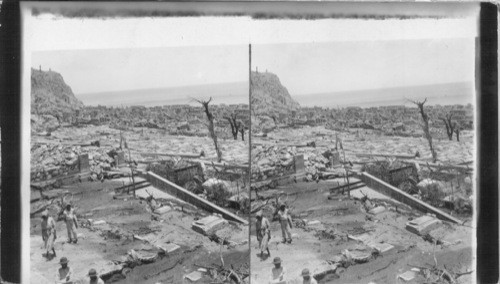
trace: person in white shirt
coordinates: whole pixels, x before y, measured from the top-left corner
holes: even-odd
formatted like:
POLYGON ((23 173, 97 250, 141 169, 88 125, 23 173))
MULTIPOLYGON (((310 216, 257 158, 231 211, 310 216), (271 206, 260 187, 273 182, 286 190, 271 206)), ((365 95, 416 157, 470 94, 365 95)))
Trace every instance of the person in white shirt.
POLYGON ((61 267, 57 270, 56 275, 56 279, 55 283, 58 284, 72 284, 74 283, 72 278, 73 272, 73 271, 68 265, 69 260, 65 257, 60 258, 60 263, 61 267))
POLYGON ((285 278, 285 274, 286 274, 284 267, 281 266, 281 261, 280 257, 275 257, 273 261, 273 263, 275 267, 272 268, 272 275, 271 279, 269 283, 272 284, 286 284, 287 282, 285 278))
POLYGON ((66 224, 68 236, 68 243, 74 242, 76 244, 78 240, 77 235, 76 228, 78 227, 76 215, 70 204, 69 203, 63 213, 65 222, 66 224))
POLYGON ((266 218, 262 216, 262 212, 259 211, 256 215, 256 231, 257 239, 259 242, 259 248, 261 252, 260 256, 263 257, 264 251, 268 251, 267 252, 269 258, 271 255, 269 250, 268 243, 271 237, 270 234, 270 224, 267 218, 266 218))
POLYGON ((44 247, 46 250, 46 256, 49 257, 49 253, 52 251, 55 258, 56 254, 54 247, 54 243, 56 238, 57 238, 56 233, 56 224, 53 218, 49 216, 47 211, 42 212, 42 220, 41 224, 42 232, 42 238, 44 242, 44 247))
POLYGON ((292 227, 292 221, 288 211, 286 208, 285 204, 281 204, 283 205, 280 205, 280 209, 278 212, 279 219, 281 226, 282 233, 283 239, 283 243, 287 243, 285 242, 291 243, 292 241, 291 231, 290 231, 292 227))
POLYGON ((86 280, 85 284, 104 284, 104 282, 99 276, 98 278, 97 271, 94 269, 90 269, 88 274, 89 280, 86 280))
POLYGON ((301 275, 303 279, 302 284, 317 284, 317 281, 312 277, 310 272, 309 269, 306 268, 305 270, 304 268, 301 274, 301 275))

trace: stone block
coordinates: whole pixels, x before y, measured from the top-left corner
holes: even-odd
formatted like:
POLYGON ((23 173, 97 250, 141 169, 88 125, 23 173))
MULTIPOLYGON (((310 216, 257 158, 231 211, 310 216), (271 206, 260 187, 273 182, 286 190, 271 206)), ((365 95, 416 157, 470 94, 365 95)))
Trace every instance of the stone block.
POLYGON ((294 157, 295 168, 295 172, 298 173, 304 173, 305 171, 304 155, 298 155, 294 157))
POLYGON ((417 272, 409 270, 411 271, 406 271, 405 273, 398 275, 398 279, 399 278, 406 282, 412 281, 416 276, 416 273, 417 272))
POLYGON ((440 227, 442 223, 442 221, 431 216, 426 215, 406 223, 406 229, 411 232, 420 235, 424 235, 435 229, 440 227))
POLYGON ((309 226, 320 225, 321 223, 320 221, 316 220, 312 221, 311 221, 306 224, 309 226))
POLYGON ((371 239, 371 236, 367 233, 362 233, 364 234, 356 235, 348 235, 348 238, 354 240, 364 243, 368 243, 371 239))
POLYGON ((197 232, 201 233, 205 235, 210 235, 214 233, 214 232, 223 228, 229 223, 225 220, 219 217, 213 215, 201 219, 196 221, 192 223, 192 229, 197 232))
POLYGON ((418 218, 414 219, 408 222, 412 225, 420 226, 421 225, 434 219, 433 217, 428 215, 425 215, 418 218))
POLYGON ((168 243, 170 244, 167 244, 163 246, 161 246, 161 250, 162 248, 167 254, 170 253, 171 253, 181 248, 180 247, 180 246, 176 244, 172 243, 168 243))
POLYGON ((79 168, 80 172, 85 172, 90 170, 89 157, 89 156, 86 152, 85 154, 81 154, 79 157, 79 168))
POLYGON ((376 207, 370 210, 369 211, 368 213, 375 215, 377 215, 387 210, 386 209, 384 206, 379 206, 377 207, 376 207))
POLYGON ((333 152, 331 156, 330 155, 330 160, 331 166, 333 166, 340 165, 341 161, 340 160, 340 153, 338 152, 333 152))
POLYGON ((115 161, 117 166, 124 164, 125 164, 125 153, 122 151, 118 151, 116 157, 115 156, 115 161))
POLYGON ((199 271, 194 271, 190 273, 185 276, 185 278, 191 281, 191 282, 195 282, 199 281, 202 277, 202 273, 199 271))
POLYGON ((386 253, 394 249, 394 246, 390 244, 386 243, 375 243, 370 246, 375 249, 380 253, 386 253))
POLYGON ((156 209, 154 212, 158 214, 162 215, 168 212, 172 209, 170 206, 167 205, 156 209))

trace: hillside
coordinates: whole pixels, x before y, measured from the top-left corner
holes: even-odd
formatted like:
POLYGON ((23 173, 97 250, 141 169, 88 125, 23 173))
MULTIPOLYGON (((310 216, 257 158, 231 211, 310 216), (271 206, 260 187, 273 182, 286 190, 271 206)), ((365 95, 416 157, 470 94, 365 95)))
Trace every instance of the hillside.
POLYGON ((83 108, 83 103, 75 97, 70 87, 65 83, 61 74, 53 71, 48 71, 38 70, 31 68, 31 114, 48 115, 57 115, 62 116, 63 113, 70 113, 75 110, 83 108))
POLYGON ((251 71, 252 89, 252 108, 255 114, 286 113, 293 110, 297 110, 300 106, 290 95, 287 89, 281 83, 277 75, 272 73, 266 72, 264 73, 251 71))
POLYGON ((31 128, 32 132, 50 132, 59 127, 64 122, 71 122, 74 112, 84 107, 82 102, 75 97, 70 87, 65 83, 61 74, 53 71, 48 71, 38 70, 31 68, 31 128))

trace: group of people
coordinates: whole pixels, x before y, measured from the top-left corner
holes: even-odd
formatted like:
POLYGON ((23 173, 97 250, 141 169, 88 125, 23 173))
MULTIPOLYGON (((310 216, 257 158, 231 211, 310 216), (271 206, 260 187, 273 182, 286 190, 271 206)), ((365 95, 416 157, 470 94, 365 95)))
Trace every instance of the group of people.
MULTIPOLYGON (((73 276, 73 272, 72 268, 68 265, 69 261, 66 257, 62 257, 59 262, 61 266, 56 272, 55 281, 56 284, 72 284, 76 282, 73 276)), ((87 275, 89 279, 85 279, 84 284, 104 284, 104 281, 97 275, 97 271, 94 269, 90 269, 87 275)))
MULTIPOLYGON (((293 282, 287 279, 287 275, 285 270, 283 266, 281 265, 282 263, 280 257, 275 257, 273 261, 274 267, 273 267, 271 272, 272 272, 271 280, 268 282, 271 284, 281 284, 296 283, 298 282, 293 282)), ((306 269, 303 269, 300 275, 302 279, 299 283, 304 284, 317 284, 317 281, 312 277, 310 272, 309 269, 305 268, 306 269)))
MULTIPOLYGON (((262 215, 260 210, 256 215, 256 231, 257 239, 259 242, 259 247, 261 251, 260 256, 263 257, 264 255, 264 251, 266 251, 269 258, 271 256, 268 245, 271 238, 270 223, 268 219, 262 215)), ((282 243, 287 243, 292 244, 292 238, 291 229, 293 226, 291 217, 285 204, 281 204, 277 213, 279 220, 281 228, 283 238, 282 243)))
MULTIPOLYGON (((260 256, 263 257, 265 252, 267 252, 267 257, 271 256, 268 245, 271 238, 270 222, 266 217, 265 218, 260 210, 256 215, 256 233, 259 244, 260 252, 260 256)), ((277 213, 282 233, 282 243, 292 244, 292 239, 291 229, 293 226, 291 216, 285 204, 281 204, 277 213)), ((280 257, 275 257, 273 261, 274 266, 272 269, 272 275, 269 283, 276 284, 284 284, 291 283, 286 276, 285 270, 281 264, 282 262, 280 257)), ((317 284, 316 280, 311 275, 310 271, 306 268, 301 272, 302 284, 317 284)))
MULTIPOLYGON (((55 258, 56 254, 54 244, 57 237, 56 224, 55 220, 49 215, 47 210, 42 213, 42 220, 41 224, 42 232, 42 238, 44 242, 44 247, 46 251, 46 257, 50 257, 49 256, 51 252, 55 258)), ((69 203, 63 212, 63 217, 66 225, 68 237, 68 243, 72 243, 76 244, 78 241, 77 233, 76 229, 78 228, 77 218, 73 208, 69 203)))
MULTIPOLYGON (((42 212, 41 232, 44 243, 44 248, 46 251, 45 257, 49 258, 51 253, 54 258, 56 255, 54 244, 57 237, 56 222, 53 217, 49 216, 48 210, 47 211, 42 212)), ((67 229, 68 239, 67 243, 72 243, 76 244, 78 241, 77 233, 76 229, 78 228, 77 218, 74 210, 69 203, 63 211, 63 217, 67 229)), ((72 270, 68 265, 68 260, 66 257, 62 257, 59 262, 61 266, 57 271, 56 276, 56 284, 70 284, 74 283, 73 274, 72 270)), ((95 269, 91 269, 88 274, 89 279, 87 283, 96 284, 104 284, 104 282, 98 277, 95 269)))

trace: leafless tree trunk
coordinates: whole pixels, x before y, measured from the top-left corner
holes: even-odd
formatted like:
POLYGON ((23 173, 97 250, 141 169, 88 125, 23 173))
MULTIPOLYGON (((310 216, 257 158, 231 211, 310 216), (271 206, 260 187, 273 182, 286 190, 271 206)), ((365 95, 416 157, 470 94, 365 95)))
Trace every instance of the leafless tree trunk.
POLYGON ((245 129, 243 125, 241 125, 240 130, 242 141, 246 141, 244 139, 245 129))
POLYGON ((230 124, 231 128, 231 130, 234 140, 237 140, 239 129, 241 125, 236 119, 237 115, 233 113, 229 116, 223 117, 226 119, 227 119, 230 124))
POLYGON ((208 101, 194 100, 200 103, 204 108, 205 113, 207 117, 208 122, 208 126, 209 132, 214 143, 218 159, 218 162, 221 162, 222 158, 222 153, 218 146, 217 137, 215 133, 213 120, 214 120, 213 114, 210 112, 209 107, 209 103, 211 102, 212 98, 211 96, 208 101))
POLYGON ((433 160, 433 162, 436 162, 437 158, 437 152, 434 150, 432 142, 432 137, 429 130, 429 122, 428 124, 429 118, 427 114, 426 114, 424 109, 424 105, 427 100, 427 97, 423 102, 413 101, 412 102, 418 106, 423 122, 422 127, 425 134, 425 136, 428 141, 430 149, 432 154, 433 160))
POLYGON ((460 127, 458 124, 455 128, 455 131, 457 142, 461 141, 459 139, 460 131, 460 127))
POLYGON ((445 124, 447 135, 450 141, 452 140, 453 134, 455 131, 455 124, 452 123, 452 115, 453 114, 449 113, 444 117, 441 117, 441 119, 445 124))

